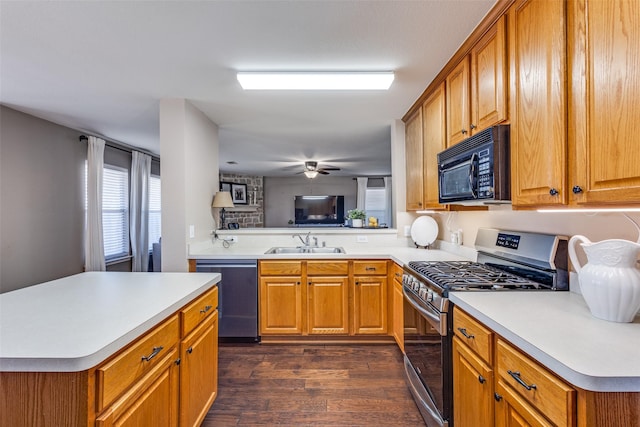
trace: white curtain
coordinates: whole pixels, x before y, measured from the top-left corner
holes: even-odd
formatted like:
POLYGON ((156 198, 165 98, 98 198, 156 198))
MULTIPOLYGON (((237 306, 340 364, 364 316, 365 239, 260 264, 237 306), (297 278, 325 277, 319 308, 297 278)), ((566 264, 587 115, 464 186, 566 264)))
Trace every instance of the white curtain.
POLYGON ((366 195, 367 191, 368 177, 357 177, 357 191, 356 208, 365 211, 366 209, 366 195))
POLYGON ((89 135, 88 140, 87 171, 87 211, 85 235, 85 271, 106 271, 103 240, 102 207, 104 154, 105 140, 89 135))
POLYGON ((148 231, 148 222, 149 214, 148 210, 149 202, 149 182, 151 166, 151 156, 132 150, 131 178, 130 201, 130 238, 132 250, 132 271, 137 272, 148 272, 149 254, 148 231))

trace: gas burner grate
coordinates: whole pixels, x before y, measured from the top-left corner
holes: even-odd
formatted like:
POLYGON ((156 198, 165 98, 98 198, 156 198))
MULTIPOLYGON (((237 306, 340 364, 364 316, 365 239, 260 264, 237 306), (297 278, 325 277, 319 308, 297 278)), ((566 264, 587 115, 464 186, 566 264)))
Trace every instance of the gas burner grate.
POLYGON ((539 287, 539 283, 530 280, 510 273, 505 272, 495 267, 470 261, 448 261, 424 262, 414 261, 409 263, 410 268, 425 279, 436 285, 445 289, 454 290, 473 290, 514 288, 523 289, 534 289, 539 287))

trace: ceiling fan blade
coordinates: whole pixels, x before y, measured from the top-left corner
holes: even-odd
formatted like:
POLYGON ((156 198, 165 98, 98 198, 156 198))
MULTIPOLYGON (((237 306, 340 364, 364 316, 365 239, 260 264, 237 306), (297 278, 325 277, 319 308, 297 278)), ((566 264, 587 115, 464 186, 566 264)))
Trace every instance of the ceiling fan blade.
POLYGON ((325 167, 320 169, 323 169, 321 170, 330 171, 337 171, 342 169, 335 167, 325 167))
POLYGON ((322 169, 320 169, 316 171, 319 172, 317 173, 324 175, 328 175, 329 173, 322 169))

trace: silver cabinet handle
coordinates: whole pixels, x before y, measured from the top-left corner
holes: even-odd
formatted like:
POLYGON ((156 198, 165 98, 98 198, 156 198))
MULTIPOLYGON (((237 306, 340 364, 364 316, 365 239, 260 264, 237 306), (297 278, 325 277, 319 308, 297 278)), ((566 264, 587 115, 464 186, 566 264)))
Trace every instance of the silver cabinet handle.
POLYGON ((163 347, 161 346, 157 347, 153 347, 153 349, 152 353, 147 356, 142 356, 141 360, 146 361, 148 362, 163 350, 163 347))
POLYGON ((512 378, 526 389, 529 391, 533 389, 537 389, 537 386, 534 384, 529 385, 521 379, 520 374, 521 376, 520 372, 508 370, 507 372, 512 378))
POLYGON ((208 305, 203 308, 205 309, 202 309, 201 308, 200 313, 204 314, 208 312, 212 307, 211 305, 208 305))
POLYGON ((468 334, 466 328, 462 328, 458 327, 457 329, 459 330, 462 335, 468 339, 474 339, 475 337, 474 335, 470 334, 468 334))
POLYGON ((368 271, 374 271, 377 269, 374 267, 366 267, 365 270, 368 271))

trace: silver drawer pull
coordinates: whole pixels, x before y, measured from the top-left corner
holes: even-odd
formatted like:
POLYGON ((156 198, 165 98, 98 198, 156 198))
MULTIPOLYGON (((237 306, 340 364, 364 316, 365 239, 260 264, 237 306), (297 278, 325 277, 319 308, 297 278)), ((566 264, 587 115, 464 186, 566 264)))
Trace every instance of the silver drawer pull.
POLYGON ((366 271, 374 271, 377 269, 374 267, 366 267, 366 271))
POLYGON ((148 362, 163 350, 163 347, 161 346, 157 347, 153 347, 153 350, 151 354, 147 356, 142 356, 141 360, 146 361, 148 362))
POLYGON ((205 305, 205 308, 200 310, 200 313, 204 314, 208 312, 212 307, 211 305, 207 305, 206 307, 205 305))
POLYGON ((537 386, 534 384, 529 385, 520 378, 520 372, 514 372, 510 370, 506 371, 512 378, 526 389, 529 391, 533 389, 537 389, 537 386))
POLYGON ((462 328, 458 327, 457 329, 459 330, 462 335, 468 339, 474 339, 475 337, 474 335, 467 333, 467 332, 466 328, 462 328))

